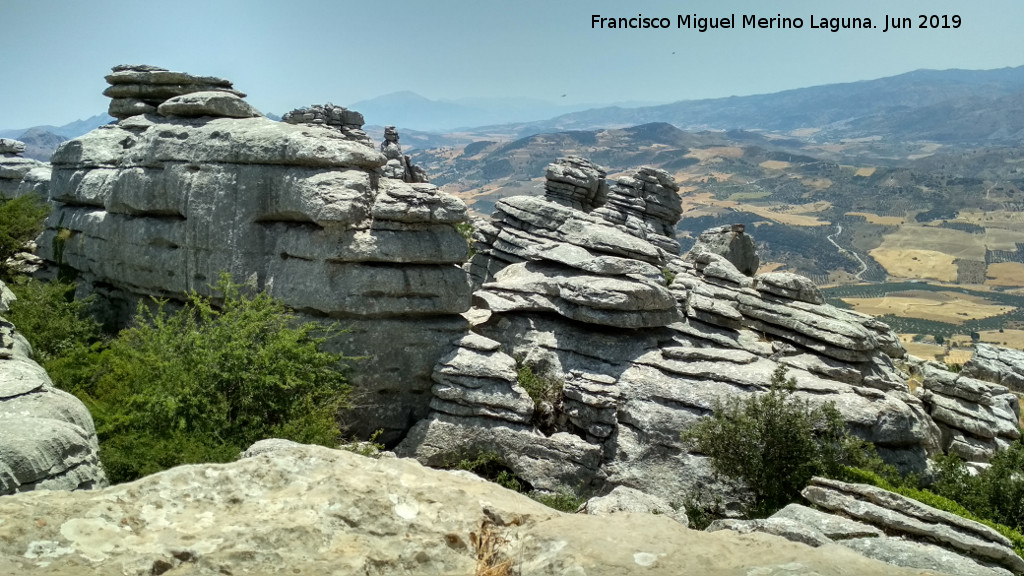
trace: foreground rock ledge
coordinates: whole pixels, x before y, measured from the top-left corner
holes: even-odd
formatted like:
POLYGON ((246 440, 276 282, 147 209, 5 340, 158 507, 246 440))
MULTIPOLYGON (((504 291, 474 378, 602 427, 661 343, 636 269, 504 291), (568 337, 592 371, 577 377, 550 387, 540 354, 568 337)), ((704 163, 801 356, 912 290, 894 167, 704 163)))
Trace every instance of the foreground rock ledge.
POLYGON ((818 574, 822 575, 933 574, 887 566, 833 544, 815 549, 765 534, 705 533, 692 531, 664 516, 629 514, 604 517, 560 514, 523 496, 466 475, 428 469, 408 459, 374 459, 314 446, 287 447, 229 464, 183 466, 131 483, 96 491, 27 493, 0 498, 0 573, 61 575, 238 574, 473 574, 477 558, 470 537, 486 518, 501 539, 519 574, 621 575, 626 574, 818 574))

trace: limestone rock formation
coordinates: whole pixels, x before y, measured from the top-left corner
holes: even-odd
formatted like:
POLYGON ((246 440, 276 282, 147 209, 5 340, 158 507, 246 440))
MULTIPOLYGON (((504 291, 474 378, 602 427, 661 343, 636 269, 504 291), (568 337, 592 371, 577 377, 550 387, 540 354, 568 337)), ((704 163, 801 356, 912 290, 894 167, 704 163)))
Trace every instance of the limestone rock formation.
POLYGON ((50 164, 23 157, 25 146, 22 142, 9 139, 0 139, 0 199, 7 199, 14 198, 27 194, 36 194, 41 198, 45 198, 50 178, 50 164))
POLYGON ((386 126, 384 134, 384 140, 380 145, 380 151, 387 159, 387 163, 384 168, 384 177, 401 180, 411 183, 424 183, 428 181, 425 171, 421 168, 412 164, 411 158, 403 153, 399 140, 397 129, 393 126, 386 126))
POLYGON ((738 505, 741 497, 715 478, 705 456, 689 452, 679 434, 712 412, 718 403, 768 389, 771 374, 782 364, 796 380, 796 395, 814 404, 834 402, 855 434, 875 443, 883 457, 905 470, 923 470, 927 455, 938 451, 941 433, 892 361, 905 353, 890 327, 868 316, 824 304, 820 293, 806 278, 777 273, 748 277, 724 256, 703 249, 680 258, 669 235, 678 215, 666 193, 677 189, 666 175, 644 168, 608 187, 601 168, 575 157, 548 166, 545 198, 513 197, 497 201, 491 221, 476 228, 476 253, 468 267, 475 286, 472 332, 457 340, 435 368, 433 414, 416 425, 395 451, 435 466, 474 452, 495 452, 523 479, 538 489, 606 492, 621 485, 672 501, 700 491, 723 496, 726 506, 738 505), (556 401, 535 397, 533 407, 523 401, 526 390, 516 376, 517 366, 541 375, 562 389, 556 401))
POLYGON ((112 99, 107 113, 115 118, 122 119, 137 115, 157 113, 160 105, 171 99, 198 92, 217 92, 242 98, 245 94, 232 89, 232 83, 224 79, 213 77, 200 77, 181 72, 176 72, 149 65, 121 65, 113 67, 112 73, 104 77, 110 86, 104 91, 104 95, 112 99))
POLYGON ((0 573, 47 576, 185 574, 484 574, 479 551, 489 548, 496 553, 490 567, 505 562, 510 573, 536 575, 586 574, 596 576, 703 574, 710 576, 738 574, 922 575, 926 572, 888 566, 836 545, 813 549, 764 534, 708 533, 690 530, 663 515, 626 513, 608 517, 559 513, 516 493, 465 475, 427 469, 408 459, 370 459, 351 453, 310 446, 280 449, 228 464, 182 466, 127 484, 90 492, 20 494, 0 499, 0 573))
POLYGON ((330 344, 352 356, 365 356, 351 376, 362 394, 352 418, 353 432, 367 436, 383 425, 385 441, 393 441, 429 410, 430 371, 450 339, 465 330, 461 315, 470 306, 470 286, 460 264, 466 260, 469 247, 453 225, 467 219, 466 205, 427 183, 412 184, 380 177, 387 159, 353 131, 361 116, 330 106, 292 115, 298 125, 253 115, 227 81, 141 67, 118 67, 108 79, 115 87, 136 86, 142 94, 159 94, 158 114, 134 115, 62 144, 53 156, 52 211, 40 243, 40 256, 77 270, 80 289, 101 295, 124 310, 123 322, 134 309, 134 301, 150 296, 182 299, 189 290, 208 295, 220 272, 227 271, 238 281, 249 279, 307 316, 349 329, 330 344))
POLYGON ((605 496, 593 497, 581 506, 578 512, 594 515, 605 515, 629 513, 663 514, 687 527, 689 522, 684 510, 675 510, 670 503, 661 498, 656 497, 625 486, 618 486, 605 496))
MULTIPOLYGON (((71 490, 106 486, 107 481, 98 459, 98 444, 92 417, 82 402, 70 394, 54 387, 46 373, 31 357, 31 349, 23 337, 16 332, 13 325, 0 317, 0 440, 0 495, 36 490, 71 490)), ((0 294, 7 289, 0 282, 0 294)))
POLYGON ((760 264, 753 241, 750 236, 745 233, 745 227, 742 223, 729 226, 723 226, 706 230, 699 235, 694 246, 689 253, 695 255, 707 252, 725 257, 731 263, 743 274, 747 276, 753 276, 757 271, 760 264))
POLYGON ((837 544, 855 550, 868 557, 897 566, 968 576, 1006 576, 1024 573, 1024 561, 1014 553, 1011 542, 991 528, 936 509, 900 495, 868 485, 852 484, 815 477, 802 494, 819 509, 791 504, 765 520, 727 520, 714 522, 707 531, 729 530, 743 534, 758 532, 771 534, 814 547, 823 547, 837 544))
POLYGON ((1024 362, 1017 366, 1013 363, 1013 350, 1004 356, 993 355, 995 347, 980 344, 970 362, 972 369, 954 373, 947 371, 945 366, 935 363, 926 363, 921 366, 922 384, 919 394, 933 419, 942 431, 942 448, 946 453, 955 454, 967 462, 975 465, 987 463, 997 450, 1005 449, 1020 436, 1019 424, 1020 412, 1018 397, 1005 386, 970 377, 969 373, 997 381, 1012 381, 1013 369, 1024 368, 1024 362))
POLYGON ((331 128, 342 134, 348 139, 361 142, 367 145, 372 145, 371 140, 362 129, 364 118, 361 113, 328 103, 324 105, 314 105, 293 110, 287 113, 282 117, 282 121, 287 123, 331 128))
POLYGON ((984 343, 976 343, 973 357, 962 368, 963 375, 1002 385, 1017 393, 1024 393, 1024 352, 1016 350, 984 343))

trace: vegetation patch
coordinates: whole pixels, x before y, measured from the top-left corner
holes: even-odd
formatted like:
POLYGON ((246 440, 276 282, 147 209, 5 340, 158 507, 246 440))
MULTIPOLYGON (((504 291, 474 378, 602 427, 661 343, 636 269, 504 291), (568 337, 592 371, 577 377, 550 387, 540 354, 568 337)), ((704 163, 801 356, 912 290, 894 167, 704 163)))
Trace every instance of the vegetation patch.
POLYGON ((43 222, 50 210, 49 206, 34 194, 28 194, 12 199, 6 199, 0 198, 0 280, 8 282, 13 279, 17 272, 8 268, 7 261, 18 252, 22 251, 25 244, 37 237, 43 231, 43 222))
POLYGON ((336 447, 340 440, 337 412, 345 404, 349 388, 342 371, 344 357, 320 350, 330 331, 314 323, 299 324, 286 307, 263 292, 255 294, 222 275, 216 287, 218 308, 210 298, 192 294, 182 308, 171 313, 164 301, 151 308, 140 305, 132 325, 110 340, 88 344, 96 325, 82 318, 82 304, 69 300, 73 290, 66 284, 21 289, 46 306, 20 318, 39 339, 41 352, 47 356, 45 365, 56 385, 79 396, 92 412, 100 443, 100 458, 112 482, 127 481, 183 463, 231 461, 249 444, 264 438, 276 437, 336 447), (58 336, 62 325, 79 334, 83 342, 76 347, 58 336))

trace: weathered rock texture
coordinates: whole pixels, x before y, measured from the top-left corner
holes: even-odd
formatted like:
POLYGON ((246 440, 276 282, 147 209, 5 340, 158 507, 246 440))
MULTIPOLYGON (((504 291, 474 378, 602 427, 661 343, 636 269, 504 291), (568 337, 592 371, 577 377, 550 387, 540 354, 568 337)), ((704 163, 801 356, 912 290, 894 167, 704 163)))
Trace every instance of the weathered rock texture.
POLYGON ((341 133, 348 139, 358 141, 371 145, 371 140, 362 129, 364 118, 361 113, 328 103, 324 105, 314 105, 293 110, 287 113, 282 117, 282 121, 288 123, 331 128, 341 133))
POLYGON ((394 126, 386 126, 384 134, 384 140, 380 145, 380 151, 388 160, 383 172, 385 177, 401 180, 410 183, 424 183, 428 181, 425 171, 420 167, 412 164, 410 156, 404 154, 401 147, 397 130, 394 126))
POLYGON ((983 344, 979 344, 973 357, 960 373, 948 372, 945 366, 937 363, 921 364, 922 386, 918 391, 930 414, 942 431, 942 448, 946 453, 955 454, 967 462, 976 464, 989 462, 996 451, 1007 448, 1011 442, 1019 438, 1020 407, 1018 397, 1005 386, 994 382, 1012 382, 1017 372, 1024 373, 1024 353, 983 344), (968 374, 974 374, 982 379, 974 378, 968 374))
POLYGON ((11 199, 27 194, 37 194, 40 198, 45 198, 50 178, 50 164, 23 157, 25 149, 25 144, 16 140, 6 139, 0 139, 0 199, 11 199))
POLYGON ((815 549, 763 534, 708 533, 691 530, 662 515, 621 514, 610 517, 562 514, 496 485, 452 473, 427 469, 410 460, 372 459, 319 447, 301 446, 276 450, 230 464, 181 466, 131 483, 93 492, 26 494, 0 498, 0 574, 147 576, 153 574, 479 574, 477 541, 494 545, 497 562, 510 561, 510 574, 611 576, 699 574, 704 575, 765 574, 819 576, 936 574, 887 566, 834 544, 815 549))
POLYGON ((870 317, 824 304, 820 292, 807 279, 787 274, 744 275, 725 257, 703 249, 682 259, 673 252, 674 240, 667 236, 678 214, 668 194, 676 189, 666 174, 644 169, 607 187, 602 169, 575 157, 549 166, 546 198, 512 197, 497 202, 492 220, 478 227, 470 273, 476 287, 473 332, 457 340, 435 368, 431 418, 417 424, 396 451, 430 464, 444 464, 479 451, 498 453, 514 471, 534 487, 546 490, 592 490, 603 493, 624 485, 675 502, 701 490, 708 499, 727 488, 716 480, 704 455, 689 453, 679 434, 711 413, 717 403, 767 390, 773 371, 782 364, 796 380, 796 395, 812 403, 834 402, 855 434, 875 443, 884 457, 905 470, 923 470, 926 455, 938 451, 939 431, 892 361, 905 353, 887 325, 870 317), (516 373, 517 364, 558 382, 562 390, 555 401, 531 402, 516 373), (632 198, 636 202, 612 206, 612 198, 632 198))
POLYGON ((699 235, 690 254, 695 255, 705 252, 716 254, 724 257, 730 262, 744 275, 753 276, 757 272, 760 262, 753 241, 749 235, 745 234, 745 227, 742 223, 729 226, 723 226, 706 230, 699 235))
POLYGON ((987 526, 938 510, 897 494, 868 485, 845 483, 816 477, 802 494, 819 509, 791 504, 765 520, 725 520, 713 522, 708 531, 729 530, 743 534, 759 532, 771 534, 814 547, 838 544, 855 550, 871 558, 899 566, 967 576, 1006 576, 1024 572, 1024 561, 1014 553, 1010 541, 987 526))
MULTIPOLYGON (((0 495, 35 490, 70 490, 106 486, 107 480, 99 463, 97 437, 90 413, 79 399, 54 387, 46 373, 31 357, 31 349, 23 337, 15 331, 14 326, 0 316, 0 495)), ((0 281, 0 293, 7 290, 0 281)))
MULTIPOLYGON (((110 116, 121 119, 137 115, 157 113, 160 106, 170 100, 174 100, 171 105, 172 109, 177 104, 198 103, 195 99, 181 100, 186 94, 216 92, 225 98, 221 102, 237 110, 246 108, 230 102, 243 98, 245 94, 232 89, 232 83, 224 79, 213 77, 201 77, 147 65, 121 65, 113 67, 112 73, 104 77, 110 86, 104 91, 104 95, 111 98, 108 112, 110 116), (232 100, 230 96, 238 97, 232 100)), ((227 108, 222 107, 222 112, 214 115, 234 115, 222 113, 227 108)), ((203 101, 208 101, 211 96, 207 96, 203 101)))
MULTIPOLYGON (((180 299, 189 290, 208 295, 220 272, 228 272, 237 280, 248 279, 311 318, 333 322, 350 330, 332 343, 351 356, 366 356, 352 376, 360 391, 353 432, 367 434, 384 426, 384 440, 392 440, 428 411, 431 368, 450 339, 465 329, 461 315, 470 305, 469 283, 460 265, 467 257, 468 246, 452 224, 466 220, 466 205, 429 184, 412 184, 379 177, 387 159, 356 133, 314 123, 318 113, 334 119, 337 108, 314 109, 310 123, 290 124, 244 113, 243 102, 226 81, 155 70, 117 67, 108 79, 115 86, 161 86, 158 114, 134 115, 62 144, 53 157, 54 171, 50 197, 54 207, 40 242, 40 255, 78 271, 81 289, 124 301, 126 314, 135 310, 130 300, 151 295, 180 299), (225 88, 219 91, 192 92, 196 86, 225 88), (176 97, 169 92, 191 90, 176 97)), ((341 126, 361 120, 357 113, 340 114, 341 126)))
POLYGON ((1008 388, 1013 392, 1024 393, 1024 354, 1021 350, 1011 349, 978 342, 975 346, 975 352, 973 356, 963 367, 962 371, 963 375, 999 384, 1008 388))

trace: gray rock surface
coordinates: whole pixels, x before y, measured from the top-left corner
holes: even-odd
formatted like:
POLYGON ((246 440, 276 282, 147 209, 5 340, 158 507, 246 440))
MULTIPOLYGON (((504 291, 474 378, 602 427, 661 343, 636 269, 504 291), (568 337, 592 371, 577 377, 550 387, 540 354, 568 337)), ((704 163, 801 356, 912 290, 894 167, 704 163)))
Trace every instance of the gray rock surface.
POLYGON ((106 486, 107 480, 99 462, 97 437, 91 416, 82 402, 70 394, 54 387, 43 368, 31 359, 29 346, 9 322, 0 317, 0 440, 0 495, 36 490, 73 490, 106 486))
POLYGON ((382 170, 385 177, 404 181, 410 183, 424 183, 428 181, 426 173, 421 167, 412 164, 411 158, 403 153, 399 140, 399 135, 395 126, 386 126, 384 133, 384 139, 380 145, 380 151, 388 161, 382 170))
POLYGON ((9 199, 28 194, 35 194, 45 199, 50 176, 50 165, 46 163, 21 156, 25 150, 25 144, 16 140, 6 139, 0 139, 0 199, 9 199))
POLYGON ((192 290, 207 295, 221 272, 229 272, 236 281, 250 280, 310 319, 351 329, 330 344, 350 356, 367 356, 352 373, 352 381, 363 395, 348 421, 360 436, 385 427, 382 441, 393 442, 429 410, 432 367, 465 321, 458 315, 470 307, 470 284, 460 265, 468 258, 468 246, 453 224, 467 220, 466 204, 431 185, 380 178, 386 159, 367 139, 358 137, 360 114, 329 105, 289 113, 290 122, 276 122, 255 114, 225 80, 192 76, 146 67, 123 67, 107 78, 114 88, 146 86, 180 94, 162 94, 157 105, 164 115, 131 116, 62 144, 54 155, 50 193, 53 209, 39 243, 39 256, 74 269, 83 292, 98 292, 130 315, 135 301, 152 296, 179 299, 192 290), (60 229, 69 237, 57 240, 60 229))
MULTIPOLYGON (((948 372, 944 366, 934 363, 924 363, 919 369, 922 376, 922 387, 918 392, 930 415, 942 431, 942 448, 946 453, 955 454, 967 462, 974 463, 987 463, 998 450, 1006 448, 1010 443, 1020 437, 1019 423, 1020 411, 1018 396, 1002 385, 971 378, 966 370, 956 373, 948 372)), ((975 369, 970 372, 996 381, 1003 380, 998 372, 978 370, 979 365, 993 366, 993 361, 984 358, 973 364, 975 369)), ((1002 361, 1000 367, 1015 366, 1002 361)), ((991 350, 987 349, 983 352, 991 357, 991 350)))
POLYGON ((677 190, 669 176, 644 168, 603 190, 603 169, 578 158, 567 158, 548 166, 545 198, 511 197, 497 201, 492 219, 476 226, 476 252, 468 269, 475 285, 472 333, 493 342, 484 352, 458 340, 434 370, 434 380, 460 384, 434 388, 433 411, 395 450, 431 464, 462 458, 461 449, 494 452, 527 483, 557 491, 586 489, 604 493, 622 485, 677 503, 685 495, 703 492, 707 502, 734 511, 743 501, 743 490, 716 479, 706 457, 690 453, 679 434, 712 413, 716 405, 768 389, 771 374, 781 363, 797 381, 795 395, 815 405, 834 402, 855 434, 878 445, 880 454, 905 471, 924 471, 927 455, 938 452, 941 433, 892 360, 904 352, 889 327, 873 318, 823 304, 820 292, 806 279, 788 274, 744 275, 726 257, 705 250, 680 259, 662 239, 678 217, 668 193, 677 190), (510 359, 558 383, 562 395, 550 407, 511 409, 515 387, 510 359), (493 366, 505 366, 502 380, 476 384, 493 366))
POLYGON ((760 264, 753 239, 745 233, 745 226, 741 224, 736 224, 729 226, 724 226, 707 230, 701 233, 690 253, 694 255, 706 252, 717 254, 724 257, 730 262, 742 273, 748 276, 754 276, 760 264))
POLYGON ((968 558, 983 566, 995 565, 1016 574, 1024 573, 1024 560, 1014 553, 1011 542, 991 528, 946 512, 932 508, 909 498, 868 485, 843 483, 838 481, 815 478, 803 492, 804 497, 817 506, 864 523, 872 524, 885 532, 888 536, 921 541, 939 546, 951 552, 968 558))
POLYGON ((171 97, 157 107, 157 113, 164 116, 195 117, 209 116, 214 117, 243 118, 262 116, 259 112, 238 96, 232 93, 220 91, 202 91, 171 97))
POLYGON ((314 105, 293 110, 287 113, 282 117, 282 121, 287 123, 330 128, 342 134, 345 138, 363 143, 367 145, 372 145, 371 140, 362 129, 364 118, 359 112, 329 103, 322 105, 314 105))
POLYGON ((999 384, 1006 387, 1015 392, 1024 393, 1024 351, 982 343, 976 343, 973 357, 962 368, 962 375, 999 384))
POLYGON ((59 576, 83 575, 218 574, 480 574, 488 566, 477 564, 481 540, 494 547, 495 563, 507 561, 512 574, 548 575, 583 574, 595 576, 702 574, 712 576, 743 574, 827 576, 889 574, 896 576, 926 573, 889 566, 834 545, 813 549, 764 534, 709 533, 693 531, 664 516, 624 513, 609 517, 561 513, 493 484, 443 471, 427 469, 408 459, 370 459, 350 453, 310 445, 276 450, 227 464, 182 466, 126 484, 92 492, 30 493, 0 498, 0 574, 59 576))
POLYGON ((643 513, 659 515, 664 515, 678 522, 684 526, 688 526, 688 519, 683 509, 676 510, 665 500, 625 486, 617 486, 608 495, 591 498, 581 506, 578 512, 593 515, 608 515, 626 513, 643 513))
MULTIPOLYGON (((232 83, 223 79, 212 77, 200 77, 181 72, 176 72, 149 65, 120 65, 114 67, 111 74, 104 77, 110 86, 103 93, 112 99, 108 111, 111 116, 121 119, 137 115, 154 113, 166 101, 192 93, 203 92, 218 92, 243 98, 245 94, 232 89, 232 83)), ((207 96, 201 98, 210 103, 205 106, 208 113, 197 113, 198 100, 179 101, 165 112, 170 114, 176 109, 186 116, 223 115, 211 113, 216 110, 225 111, 240 111, 249 105, 207 96)))

